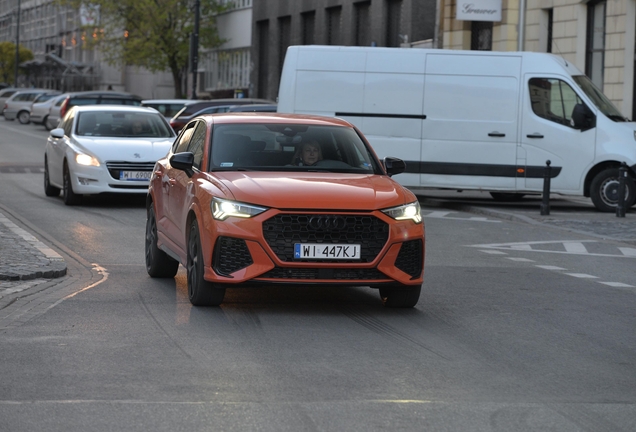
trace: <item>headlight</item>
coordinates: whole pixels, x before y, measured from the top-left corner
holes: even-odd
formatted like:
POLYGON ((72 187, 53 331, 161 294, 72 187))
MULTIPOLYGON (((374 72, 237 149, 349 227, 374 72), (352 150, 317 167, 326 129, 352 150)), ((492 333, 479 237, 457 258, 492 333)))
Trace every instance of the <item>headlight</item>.
POLYGON ((418 201, 400 206, 382 210, 382 212, 391 217, 397 220, 412 220, 416 223, 421 223, 422 219, 420 209, 420 205, 418 201))
POLYGON ((82 153, 77 152, 75 158, 76 162, 81 165, 90 166, 100 166, 100 165, 99 161, 95 158, 89 155, 82 153))
POLYGON ((214 219, 223 220, 233 216, 243 218, 249 218, 257 215, 267 210, 267 208, 217 198, 213 198, 211 205, 211 208, 214 219))

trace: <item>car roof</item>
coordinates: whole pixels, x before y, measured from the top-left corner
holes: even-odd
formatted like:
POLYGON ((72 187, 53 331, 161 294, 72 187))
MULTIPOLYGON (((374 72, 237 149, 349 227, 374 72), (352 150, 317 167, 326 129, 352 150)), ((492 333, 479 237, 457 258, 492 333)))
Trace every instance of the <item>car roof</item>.
POLYGON ((142 100, 142 104, 151 103, 158 103, 162 104, 169 103, 191 103, 198 102, 198 100, 184 99, 145 99, 147 100, 142 100))
POLYGON ((204 114, 199 117, 210 123, 217 124, 260 124, 264 123, 275 124, 285 123, 286 124, 294 124, 320 126, 334 126, 353 127, 351 123, 339 118, 312 115, 296 114, 249 112, 243 112, 229 113, 209 114, 204 114))
POLYGON ((142 100, 141 97, 130 93, 109 91, 86 91, 82 92, 75 92, 69 93, 70 97, 95 96, 99 96, 109 98, 126 98, 142 100))
POLYGON ((125 105, 120 105, 116 104, 112 105, 104 104, 98 105, 84 105, 74 106, 72 109, 76 110, 76 112, 93 112, 114 111, 131 112, 159 114, 154 108, 137 106, 125 105))

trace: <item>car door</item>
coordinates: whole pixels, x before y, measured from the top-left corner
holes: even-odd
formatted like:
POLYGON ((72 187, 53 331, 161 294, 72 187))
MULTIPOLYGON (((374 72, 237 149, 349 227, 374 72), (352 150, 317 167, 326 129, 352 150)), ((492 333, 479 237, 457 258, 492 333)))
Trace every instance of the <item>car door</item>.
POLYGON ((63 165, 66 152, 69 145, 69 142, 72 130, 72 126, 75 118, 74 113, 70 113, 63 121, 60 125, 64 130, 64 137, 58 139, 49 135, 48 139, 50 151, 47 154, 50 181, 54 184, 60 186, 63 184, 63 165))
POLYGON ((551 186, 552 191, 577 193, 582 190, 585 173, 595 157, 596 126, 594 122, 582 129, 575 128, 572 115, 575 105, 585 104, 574 88, 561 77, 555 76, 546 76, 526 75, 525 80, 525 92, 522 121, 522 132, 519 153, 519 165, 523 166, 523 160, 525 156, 525 190, 542 191, 546 161, 550 160, 552 173, 551 186))
MULTIPOLYGON (((162 181, 162 187, 164 191, 164 204, 162 213, 163 217, 158 220, 165 232, 167 237, 175 244, 181 247, 185 246, 182 237, 182 227, 178 226, 179 215, 179 210, 174 208, 173 205, 178 205, 180 192, 178 184, 185 182, 183 177, 187 178, 187 174, 179 169, 173 168, 168 162, 162 181)), ((186 128, 179 136, 173 146, 172 154, 180 153, 186 151, 194 130, 194 123, 186 128)))

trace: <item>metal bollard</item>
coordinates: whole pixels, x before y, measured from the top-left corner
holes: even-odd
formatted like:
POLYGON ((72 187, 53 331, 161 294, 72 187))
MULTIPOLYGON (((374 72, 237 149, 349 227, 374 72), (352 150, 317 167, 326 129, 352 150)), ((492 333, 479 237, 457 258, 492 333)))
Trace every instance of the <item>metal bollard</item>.
POLYGON ((619 169, 619 179, 617 203, 616 214, 617 217, 625 217, 626 210, 625 201, 625 193, 627 174, 627 163, 623 161, 619 169))
POLYGON ((543 191, 542 202, 540 208, 540 215, 550 215, 550 203, 549 203, 551 172, 551 161, 547 159, 546 163, 546 167, 544 171, 544 176, 543 191))

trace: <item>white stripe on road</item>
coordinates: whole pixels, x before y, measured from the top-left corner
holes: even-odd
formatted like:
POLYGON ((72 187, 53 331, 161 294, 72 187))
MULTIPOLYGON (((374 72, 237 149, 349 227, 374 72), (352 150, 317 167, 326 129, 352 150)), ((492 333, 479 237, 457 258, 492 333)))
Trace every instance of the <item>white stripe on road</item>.
POLYGON ((619 248, 621 247, 617 248, 620 250, 623 255, 630 257, 636 257, 636 249, 634 248, 619 248))
POLYGON ((530 259, 524 258, 506 257, 506 259, 507 259, 518 262, 535 262, 535 261, 530 259))
POLYGON ((559 271, 568 270, 566 269, 561 267, 549 265, 537 265, 535 266, 543 269, 559 271))
POLYGON ((576 254, 587 254, 588 252, 583 243, 579 242, 564 242, 563 244, 566 251, 566 252, 576 254))
POLYGON ((591 278, 598 279, 598 277, 596 276, 591 275, 582 273, 564 273, 564 274, 575 277, 580 278, 591 278))
POLYGON ((599 283, 613 287, 624 288, 634 288, 634 286, 632 285, 627 284, 619 282, 604 282, 598 281, 598 283, 599 283))

